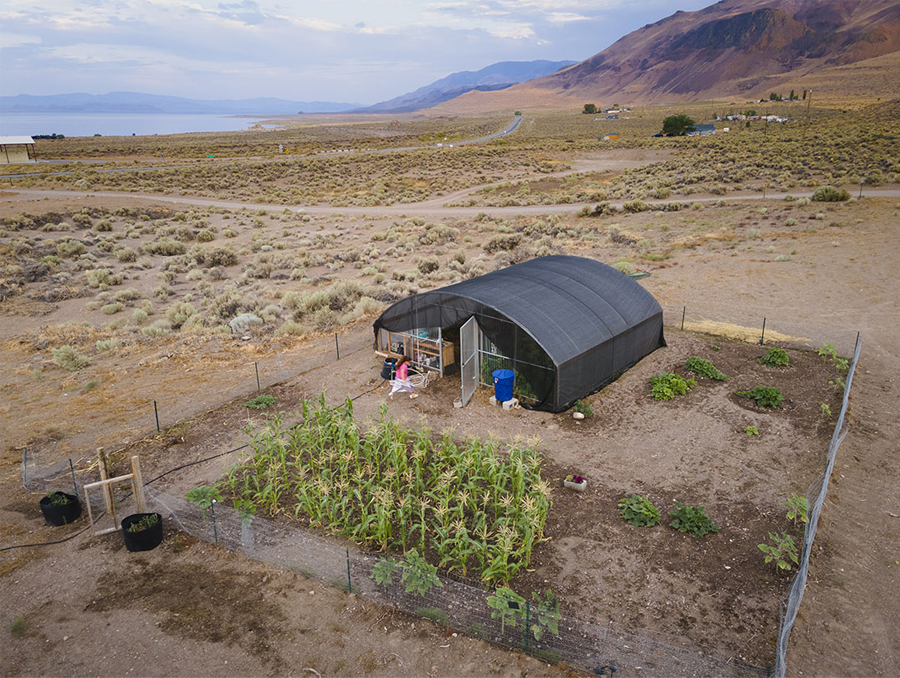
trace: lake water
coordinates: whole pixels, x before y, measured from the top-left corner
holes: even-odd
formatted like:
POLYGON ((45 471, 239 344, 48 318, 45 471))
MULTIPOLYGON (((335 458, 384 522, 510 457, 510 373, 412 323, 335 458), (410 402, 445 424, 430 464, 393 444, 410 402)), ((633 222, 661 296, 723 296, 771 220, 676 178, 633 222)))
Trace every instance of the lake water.
POLYGON ((215 132, 244 130, 265 117, 251 118, 204 114, 133 114, 3 113, 0 117, 0 135, 47 135, 55 133, 67 136, 118 136, 172 134, 195 132, 215 132))

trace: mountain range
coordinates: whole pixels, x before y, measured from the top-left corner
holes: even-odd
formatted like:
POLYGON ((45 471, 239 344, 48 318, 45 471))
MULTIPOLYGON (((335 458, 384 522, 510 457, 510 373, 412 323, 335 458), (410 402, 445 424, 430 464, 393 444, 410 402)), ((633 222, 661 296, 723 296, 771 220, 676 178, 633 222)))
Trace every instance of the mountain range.
POLYGON ((525 62, 499 62, 477 71, 464 71, 453 73, 430 84, 398 97, 366 107, 355 109, 353 113, 400 113, 429 108, 473 90, 480 91, 491 91, 504 89, 516 84, 553 73, 576 62, 572 61, 558 61, 536 60, 525 62))
MULTIPOLYGON (((676 13, 660 21, 638 29, 592 57, 547 76, 513 86, 499 93, 470 92, 438 108, 442 111, 492 110, 531 105, 572 105, 572 100, 642 103, 675 102, 737 96, 752 99, 807 76, 869 61, 900 74, 900 3, 896 0, 723 0, 699 11, 676 13)), ((898 80, 894 79, 893 96, 897 93, 898 80)))
POLYGON ((287 115, 300 113, 333 113, 359 107, 361 104, 334 102, 301 102, 272 98, 260 98, 236 100, 203 100, 130 92, 114 92, 102 95, 79 94, 66 94, 43 96, 26 95, 0 96, 0 113, 76 113, 121 114, 211 114, 234 115, 287 115))

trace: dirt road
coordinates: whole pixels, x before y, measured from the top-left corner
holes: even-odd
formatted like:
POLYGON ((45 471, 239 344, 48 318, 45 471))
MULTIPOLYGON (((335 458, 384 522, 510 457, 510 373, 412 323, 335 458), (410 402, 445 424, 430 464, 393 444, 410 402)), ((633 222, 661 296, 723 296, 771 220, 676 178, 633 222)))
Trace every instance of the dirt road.
MULTIPOLYGON (((391 206, 365 207, 335 207, 319 205, 295 206, 209 199, 184 196, 170 196, 154 194, 93 191, 70 191, 27 189, 13 189, 0 191, 0 199, 14 201, 17 195, 30 199, 63 196, 75 198, 97 197, 102 198, 129 198, 162 203, 217 207, 231 209, 259 209, 281 212, 286 209, 297 212, 324 215, 335 214, 360 215, 374 214, 393 215, 414 215, 442 217, 472 217, 480 213, 487 213, 497 216, 558 214, 572 214, 582 210, 584 204, 541 205, 502 207, 448 207, 447 204, 465 197, 483 188, 478 186, 422 202, 391 206)), ((788 193, 769 192, 764 196, 759 193, 733 193, 725 199, 731 201, 753 200, 754 201, 783 202, 788 193)), ((866 190, 866 197, 893 198, 900 197, 900 189, 884 188, 866 190)), ((689 201, 707 203, 722 200, 721 196, 690 197, 689 201)), ((789 194, 796 198, 812 196, 812 191, 793 191, 789 194)), ((646 203, 651 205, 668 204, 672 199, 660 200, 650 199, 646 203)), ((613 201, 611 205, 621 207, 624 201, 613 201)))

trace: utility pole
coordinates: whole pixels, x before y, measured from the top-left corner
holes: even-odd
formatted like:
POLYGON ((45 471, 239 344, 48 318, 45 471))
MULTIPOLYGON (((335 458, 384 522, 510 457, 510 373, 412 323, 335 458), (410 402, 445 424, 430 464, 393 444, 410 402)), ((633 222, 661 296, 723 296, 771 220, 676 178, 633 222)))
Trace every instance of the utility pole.
POLYGON ((806 119, 803 131, 802 138, 802 142, 805 142, 808 125, 809 124, 810 108, 812 96, 812 89, 808 90, 807 103, 806 119))

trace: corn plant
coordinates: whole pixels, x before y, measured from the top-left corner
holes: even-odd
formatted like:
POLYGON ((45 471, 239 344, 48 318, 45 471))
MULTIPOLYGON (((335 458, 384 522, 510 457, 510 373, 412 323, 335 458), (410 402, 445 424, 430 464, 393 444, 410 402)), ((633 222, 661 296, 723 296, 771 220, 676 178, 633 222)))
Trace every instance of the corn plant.
POLYGON ((287 512, 309 523, 383 551, 434 550, 439 566, 466 574, 474 567, 486 581, 506 582, 528 563, 534 546, 543 541, 551 489, 540 477, 541 457, 534 442, 515 441, 504 450, 497 441, 455 441, 448 433, 438 437, 426 429, 412 431, 387 418, 387 408, 382 407, 372 425, 363 431, 354 419, 350 401, 329 410, 321 398, 301 403, 302 424, 285 429, 281 413, 272 415, 262 427, 247 426, 251 450, 221 483, 231 495, 275 514, 287 512))

